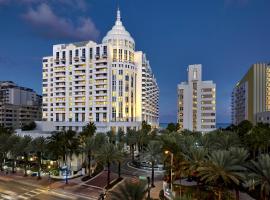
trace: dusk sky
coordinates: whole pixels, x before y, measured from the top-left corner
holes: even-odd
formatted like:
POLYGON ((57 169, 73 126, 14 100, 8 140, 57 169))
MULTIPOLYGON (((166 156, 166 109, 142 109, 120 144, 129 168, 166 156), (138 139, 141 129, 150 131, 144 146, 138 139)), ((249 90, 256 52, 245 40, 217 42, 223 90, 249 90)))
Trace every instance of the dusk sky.
POLYGON ((160 89, 160 122, 176 121, 177 103, 177 84, 187 79, 187 65, 192 64, 203 64, 203 80, 213 80, 217 85, 217 122, 230 122, 230 96, 233 87, 253 63, 265 61, 270 61, 270 0, 264 0, 142 0, 121 0, 117 1, 109 0, 0 0, 0 80, 12 80, 20 85, 29 87, 41 94, 42 78, 42 57, 52 55, 52 45, 56 44, 76 42, 84 40, 93 40, 99 43, 114 24, 117 6, 119 3, 123 23, 136 42, 136 50, 141 50, 146 53, 158 82, 160 89))

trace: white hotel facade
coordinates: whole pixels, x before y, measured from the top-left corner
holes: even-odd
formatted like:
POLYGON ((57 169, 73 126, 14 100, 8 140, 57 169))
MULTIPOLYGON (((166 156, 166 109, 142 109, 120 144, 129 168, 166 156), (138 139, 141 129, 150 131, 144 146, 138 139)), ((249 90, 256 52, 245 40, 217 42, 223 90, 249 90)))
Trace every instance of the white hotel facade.
POLYGON ((202 67, 199 63, 195 65, 189 65, 188 70, 188 81, 180 83, 177 88, 178 92, 178 109, 177 120, 182 130, 186 129, 192 131, 199 131, 205 133, 216 129, 216 85, 211 81, 202 81, 202 67))
POLYGON ((145 120, 154 127, 159 126, 159 89, 155 78, 145 54, 141 51, 136 51, 134 40, 125 28, 122 23, 119 10, 118 9, 116 23, 103 39, 101 44, 89 41, 67 44, 59 44, 53 46, 53 56, 43 57, 43 118, 42 129, 49 130, 66 130, 71 129, 79 132, 87 123, 92 122, 96 124, 98 132, 105 132, 111 130, 117 131, 121 129, 125 131, 129 128, 138 129, 141 125, 142 121, 145 120))

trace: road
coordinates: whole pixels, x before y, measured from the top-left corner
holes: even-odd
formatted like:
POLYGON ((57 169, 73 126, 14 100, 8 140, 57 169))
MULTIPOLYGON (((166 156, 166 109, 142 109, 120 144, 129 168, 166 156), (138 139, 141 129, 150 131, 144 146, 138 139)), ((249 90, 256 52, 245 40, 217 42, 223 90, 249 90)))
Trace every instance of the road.
MULTIPOLYGON (((130 167, 128 163, 132 161, 130 159, 126 159, 122 164, 121 169, 121 174, 125 177, 133 177, 146 176, 150 176, 151 178, 151 170, 147 171, 148 170, 137 169, 133 167, 130 167)), ((155 180, 163 180, 163 173, 159 172, 155 172, 155 180)), ((113 164, 112 167, 112 171, 116 173, 118 173, 118 166, 117 164, 113 164)))
MULTIPOLYGON (((61 193, 56 190, 50 190, 49 188, 45 187, 34 186, 13 181, 14 180, 0 180, 0 200, 31 200, 63 200, 67 199, 74 200, 85 200, 86 198, 80 197, 73 194, 69 194, 62 192, 61 193)), ((91 199, 90 197, 86 199, 91 199)), ((92 197, 93 200, 97 198, 93 198, 92 197)))

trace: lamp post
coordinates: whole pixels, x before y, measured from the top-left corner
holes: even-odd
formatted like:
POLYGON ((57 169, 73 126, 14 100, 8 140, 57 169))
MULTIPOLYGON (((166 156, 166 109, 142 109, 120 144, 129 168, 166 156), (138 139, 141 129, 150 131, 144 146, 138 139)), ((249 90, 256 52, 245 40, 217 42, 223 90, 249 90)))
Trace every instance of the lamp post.
POLYGON ((48 175, 49 185, 51 182, 50 171, 51 167, 52 166, 48 165, 48 175))
POLYGON ((150 197, 150 177, 148 175, 147 179, 148 183, 148 193, 147 200, 148 200, 152 199, 150 197))
POLYGON ((170 183, 169 187, 172 191, 173 183, 173 153, 167 150, 166 149, 165 154, 170 154, 171 159, 170 174, 170 183))

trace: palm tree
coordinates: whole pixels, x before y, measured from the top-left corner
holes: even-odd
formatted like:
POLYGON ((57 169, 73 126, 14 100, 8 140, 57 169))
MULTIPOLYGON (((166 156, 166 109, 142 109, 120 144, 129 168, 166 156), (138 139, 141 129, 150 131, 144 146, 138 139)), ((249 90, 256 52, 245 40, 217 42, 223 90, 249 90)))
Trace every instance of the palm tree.
POLYGON ((50 150, 46 153, 48 153, 48 157, 52 160, 56 160, 57 162, 57 166, 60 167, 59 160, 64 160, 65 156, 64 155, 64 150, 62 134, 61 132, 53 132, 51 136, 50 137, 46 139, 47 145, 47 149, 50 150))
POLYGON ((8 138, 7 142, 8 148, 9 146, 9 151, 12 161, 12 173, 15 173, 15 169, 16 165, 15 167, 17 157, 18 157, 21 152, 21 147, 20 143, 21 137, 20 137, 16 135, 12 135, 8 138))
POLYGON ((41 137, 38 137, 32 140, 32 142, 30 144, 30 148, 32 152, 34 152, 37 157, 38 169, 38 179, 41 179, 41 174, 42 162, 42 158, 46 149, 46 145, 47 145, 46 141, 44 137, 40 136, 41 137))
POLYGON ((24 136, 20 141, 20 146, 21 146, 20 148, 22 151, 24 162, 24 176, 27 176, 27 172, 28 158, 30 150, 30 148, 29 147, 32 140, 33 139, 29 136, 24 136))
POLYGON ((115 144, 116 142, 116 136, 115 132, 111 130, 112 131, 108 131, 106 134, 109 140, 109 142, 115 144))
POLYGON ((10 148, 11 147, 7 144, 9 143, 7 142, 10 136, 10 135, 5 133, 1 133, 0 136, 0 170, 3 171, 3 167, 5 163, 5 158, 6 160, 8 152, 10 148))
POLYGON ((85 142, 84 151, 86 153, 88 160, 88 175, 90 178, 92 174, 91 171, 91 166, 93 153, 96 148, 96 144, 95 139, 94 137, 88 137, 85 142))
POLYGON ((96 157, 97 161, 103 164, 103 165, 107 165, 107 173, 108 171, 107 178, 107 187, 109 186, 110 182, 110 176, 111 170, 110 168, 112 163, 117 162, 119 158, 119 152, 115 146, 115 145, 112 144, 107 142, 102 146, 101 147, 98 151, 96 155, 96 157))
POLYGON ((89 122, 83 129, 83 131, 79 134, 86 139, 87 137, 91 137, 94 136, 95 133, 97 128, 96 127, 94 123, 95 122, 89 122))
POLYGON ((232 185, 239 185, 244 180, 244 176, 243 172, 247 169, 241 165, 240 164, 238 159, 232 155, 229 151, 219 150, 218 151, 214 151, 208 155, 208 159, 203 165, 198 168, 198 176, 201 178, 199 179, 207 184, 208 184, 217 186, 218 192, 218 199, 221 200, 222 192, 223 188, 232 185))
POLYGON ((161 143, 158 141, 150 141, 147 147, 146 148, 144 156, 145 159, 150 161, 151 162, 152 174, 151 186, 154 187, 155 187, 154 182, 154 167, 156 163, 160 160, 161 160, 162 150, 161 152, 162 147, 161 143))
POLYGON ((118 153, 119 155, 117 159, 118 165, 118 178, 121 178, 121 165, 124 159, 125 154, 123 150, 123 143, 118 143, 117 146, 118 153))
POLYGON ((137 135, 136 137, 137 132, 135 130, 131 129, 130 128, 127 132, 126 139, 127 139, 127 143, 130 147, 131 156, 132 158, 132 163, 134 160, 134 154, 136 142, 136 139, 137 135))
POLYGON ((262 154, 258 159, 258 161, 251 161, 251 166, 250 164, 249 168, 251 172, 248 176, 249 180, 248 184, 251 188, 252 187, 259 185, 260 187, 261 200, 266 200, 270 198, 270 156, 267 154, 262 154))
POLYGON ((142 151, 144 146, 147 144, 148 140, 148 133, 150 133, 145 130, 139 130, 138 132, 137 130, 135 137, 136 135, 135 139, 136 137, 136 142, 138 146, 138 151, 140 152, 142 151))
POLYGON ((116 190, 111 192, 110 200, 118 200, 120 199, 125 200, 141 200, 145 199, 146 189, 146 184, 147 183, 143 182, 134 183, 126 181, 124 183, 119 186, 116 190))
POLYGON ((217 133, 212 140, 212 145, 215 149, 224 150, 228 150, 233 147, 238 147, 242 144, 241 143, 239 136, 235 133, 233 132, 229 132, 227 131, 225 132, 217 133))
POLYGON ((5 134, 10 135, 11 135, 12 131, 9 129, 1 125, 0 126, 0 135, 4 134, 5 136, 5 134))

